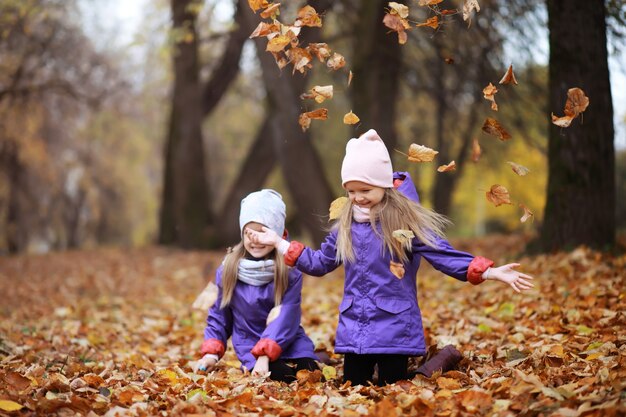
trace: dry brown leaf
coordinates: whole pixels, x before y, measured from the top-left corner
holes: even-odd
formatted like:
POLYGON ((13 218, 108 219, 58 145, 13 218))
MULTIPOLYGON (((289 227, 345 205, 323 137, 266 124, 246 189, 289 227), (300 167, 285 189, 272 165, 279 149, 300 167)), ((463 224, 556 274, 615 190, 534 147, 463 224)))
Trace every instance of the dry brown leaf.
POLYGON ((263 18, 270 18, 274 19, 280 14, 280 10, 279 10, 281 3, 272 3, 259 15, 263 18))
POLYGON ((407 5, 402 4, 395 2, 389 2, 388 5, 390 9, 390 14, 395 14, 404 19, 408 18, 409 14, 409 9, 407 5))
POLYGON ((534 218, 534 214, 528 207, 521 203, 519 203, 519 207, 523 209, 524 211, 524 213, 520 220, 523 224, 525 222, 530 218, 534 218))
POLYGON ((498 91, 496 87, 491 83, 489 83, 483 90, 484 98, 492 102, 491 106, 491 110, 498 111, 498 107, 496 102, 495 99, 495 95, 498 91))
POLYGON ((290 36, 283 35, 275 36, 269 40, 265 51, 274 52, 279 52, 283 50, 286 46, 290 44, 291 40, 290 36))
POLYGON ((444 62, 449 65, 455 64, 453 63, 455 62, 454 58, 450 57, 446 57, 448 58, 444 58, 444 62))
POLYGON ((309 93, 302 94, 300 97, 302 99, 314 99, 317 103, 321 103, 327 99, 333 99, 333 85, 328 85, 326 86, 315 86, 311 89, 309 93))
POLYGON ((415 236, 414 232, 410 230, 399 229, 392 232, 392 237, 404 245, 409 244, 410 244, 415 237, 415 236))
POLYGON ((345 66, 345 61, 344 57, 340 54, 336 53, 333 53, 332 57, 329 58, 326 63, 327 67, 333 70, 337 70, 345 66))
POLYGON ((260 22, 259 24, 252 33, 248 38, 263 37, 273 34, 279 34, 280 28, 278 24, 272 23, 260 22))
POLYGON ((479 143, 477 139, 473 139, 472 148, 472 155, 471 157, 473 162, 478 162, 482 153, 482 151, 479 143))
POLYGON ((444 0, 419 0, 419 6, 430 6, 438 4, 442 2, 444 0))
POLYGON ((434 158, 439 152, 425 146, 416 144, 410 144, 408 155, 408 160, 412 162, 430 162, 434 160, 434 158))
POLYGON ((396 14, 392 14, 386 13, 383 19, 383 24, 393 31, 397 32, 398 36, 398 40, 399 44, 405 44, 407 40, 406 30, 410 28, 410 25, 407 20, 402 18, 396 14))
POLYGON ((353 125, 359 122, 360 120, 358 116, 351 111, 343 116, 343 123, 349 125, 353 125))
POLYGON ((298 11, 298 17, 296 20, 296 26, 322 27, 322 18, 318 15, 316 10, 312 6, 306 5, 298 11))
POLYGON ((325 62, 327 58, 331 56, 331 50, 326 43, 310 43, 306 48, 310 54, 316 56, 320 62, 325 62))
POLYGON ((267 0, 248 0, 248 4, 255 14, 257 10, 266 8, 270 5, 269 4, 267 0))
POLYGON ((523 176, 527 175, 530 171, 529 169, 523 166, 516 163, 515 162, 507 161, 508 164, 511 165, 513 171, 518 175, 523 176))
POLYGON ((288 65, 289 62, 287 58, 285 57, 283 52, 271 52, 279 69, 281 69, 288 65))
POLYGON ((438 16, 434 16, 432 17, 427 19, 426 22, 416 24, 416 27, 425 27, 423 26, 434 28, 432 29, 436 29, 438 28, 440 24, 438 16))
POLYGON ((396 276, 398 279, 402 279, 404 277, 405 271, 403 264, 398 262, 390 261, 390 270, 394 276, 396 276))
POLYGON ((438 172, 448 172, 456 170, 456 164, 454 160, 449 163, 444 165, 439 166, 437 169, 438 172))
POLYGON ((463 9, 462 7, 463 15, 463 20, 466 21, 471 20, 472 11, 480 12, 480 7, 477 0, 464 0, 463 9))
POLYGON ((494 136, 498 138, 502 141, 505 141, 511 139, 511 135, 504 129, 496 119, 490 118, 486 118, 486 119, 482 127, 482 131, 490 135, 494 136))
POLYGON ((331 202, 329 209, 329 220, 333 220, 338 219, 340 215, 345 206, 348 202, 349 201, 347 197, 343 196, 336 199, 331 202))
POLYGON ((298 71, 304 74, 308 69, 312 67, 311 60, 312 62, 312 57, 306 50, 302 48, 293 47, 285 52, 285 54, 289 60, 289 61, 294 67, 293 72, 298 71))
POLYGON ((299 119, 299 123, 304 133, 307 129, 311 126, 310 125, 312 119, 321 120, 327 120, 328 114, 328 110, 325 108, 321 108, 313 111, 307 112, 300 114, 299 119))
POLYGON ((572 121, 580 114, 585 111, 589 104, 589 99, 580 88, 572 88, 568 90, 566 103, 564 110, 565 116, 561 117, 558 117, 553 114, 551 115, 552 123, 560 127, 569 127, 572 121))
POLYGON ((515 85, 518 85, 518 83, 513 72, 513 70, 512 65, 510 65, 507 71, 500 81, 499 80, 499 84, 503 84, 506 85, 512 83, 515 85))
POLYGON ((351 71, 349 71, 348 77, 347 86, 350 86, 351 83, 353 78, 353 72, 351 71))
POLYGON ((493 203, 497 207, 503 204, 511 204, 509 193, 507 189, 501 185, 495 184, 491 186, 490 190, 486 192, 486 196, 487 200, 493 203))

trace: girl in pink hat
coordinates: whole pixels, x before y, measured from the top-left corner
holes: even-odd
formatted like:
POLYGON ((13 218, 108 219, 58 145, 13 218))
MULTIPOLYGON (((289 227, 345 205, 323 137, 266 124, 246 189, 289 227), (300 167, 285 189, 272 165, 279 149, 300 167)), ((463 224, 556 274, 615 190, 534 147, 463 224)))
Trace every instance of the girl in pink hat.
POLYGON ((516 263, 495 267, 492 260, 456 250, 445 240, 443 230, 448 223, 446 218, 420 205, 415 188, 408 173, 393 173, 388 151, 375 130, 370 130, 359 138, 348 141, 341 171, 342 183, 349 200, 320 249, 315 251, 295 241, 287 242, 270 229, 263 228, 262 232, 246 231, 252 241, 275 246, 285 257, 285 262, 310 275, 322 276, 343 264, 345 269, 344 296, 339 308, 340 312, 336 336, 335 351, 344 354, 344 379, 355 385, 373 381, 374 367, 378 365, 378 385, 392 383, 407 378, 408 357, 423 356, 426 351, 421 315, 417 299, 416 276, 422 257, 443 273, 459 280, 479 284, 486 280, 496 280, 508 284, 517 292, 530 289, 532 277, 516 270, 516 263), (393 232, 398 230, 410 231, 415 237, 402 240, 394 239, 393 232))

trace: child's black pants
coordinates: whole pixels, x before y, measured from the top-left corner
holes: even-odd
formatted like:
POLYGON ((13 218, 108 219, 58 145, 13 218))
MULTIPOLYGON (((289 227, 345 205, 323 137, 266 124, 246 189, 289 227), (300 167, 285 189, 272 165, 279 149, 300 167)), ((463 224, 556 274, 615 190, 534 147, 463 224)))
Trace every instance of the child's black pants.
POLYGON ((359 385, 367 385, 367 381, 373 381, 374 367, 378 364, 378 385, 381 386, 388 384, 394 383, 400 380, 408 379, 408 355, 390 354, 360 354, 346 353, 344 359, 344 381, 351 380, 352 386, 359 385))

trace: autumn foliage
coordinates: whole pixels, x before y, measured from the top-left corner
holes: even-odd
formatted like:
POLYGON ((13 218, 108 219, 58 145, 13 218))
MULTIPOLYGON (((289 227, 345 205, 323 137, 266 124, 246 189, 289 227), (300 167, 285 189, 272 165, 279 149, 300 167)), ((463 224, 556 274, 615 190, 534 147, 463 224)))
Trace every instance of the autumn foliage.
MULTIPOLYGON (((514 295, 490 281, 476 287, 446 278, 426 266, 419 272, 418 281, 428 345, 432 352, 446 344, 454 344, 464 356, 459 369, 427 378, 420 376, 385 387, 352 387, 342 381, 342 357, 332 352, 343 278, 340 271, 321 279, 305 277, 302 324, 315 343, 317 350, 328 357, 317 373, 299 372, 298 381, 286 385, 241 373, 231 347, 213 373, 194 372, 193 366, 201 341, 206 312, 192 309, 192 304, 221 261, 223 253, 194 253, 156 249, 136 251, 104 250, 9 258, 0 263, 0 286, 3 296, 0 326, 0 414, 8 415, 159 415, 265 415, 390 416, 407 414, 425 416, 617 416, 626 411, 620 397, 626 379, 624 275, 626 271, 626 257, 611 257, 582 248, 570 253, 521 259, 523 270, 535 276, 535 290, 522 295, 514 295)), ((516 257, 526 241, 521 235, 453 243, 460 249, 492 256, 499 264, 516 257)), ((412 370, 420 364, 416 357, 412 370)))

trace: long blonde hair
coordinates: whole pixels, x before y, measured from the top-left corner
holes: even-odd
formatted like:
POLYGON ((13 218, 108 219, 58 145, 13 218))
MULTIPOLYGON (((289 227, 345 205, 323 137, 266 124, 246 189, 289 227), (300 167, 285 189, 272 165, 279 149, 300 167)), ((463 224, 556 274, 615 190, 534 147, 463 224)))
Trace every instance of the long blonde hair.
MULTIPOLYGON (((407 252, 411 250, 411 242, 407 240, 403 244, 392 236, 393 232, 397 230, 411 230, 417 238, 425 244, 435 248, 437 237, 444 237, 444 230, 451 222, 444 216, 426 208, 411 200, 395 189, 387 188, 380 203, 371 208, 370 215, 370 224, 374 231, 384 242, 383 251, 389 251, 395 259, 405 263, 408 259, 407 252), (380 231, 376 224, 380 223, 380 231)), ((353 211, 353 204, 349 201, 344 207, 338 219, 333 226, 337 231, 337 250, 336 259, 340 262, 355 262, 355 257, 352 242, 351 230, 353 211)))
MULTIPOLYGON (((224 262, 222 277, 222 285, 223 289, 222 294, 221 308, 228 306, 232 298, 237 281, 239 261, 246 256, 247 252, 242 241, 235 246, 229 249, 224 262)), ((274 299, 275 305, 279 305, 288 286, 289 280, 288 274, 289 270, 283 260, 283 256, 279 255, 278 251, 273 250, 274 268, 274 299)))

